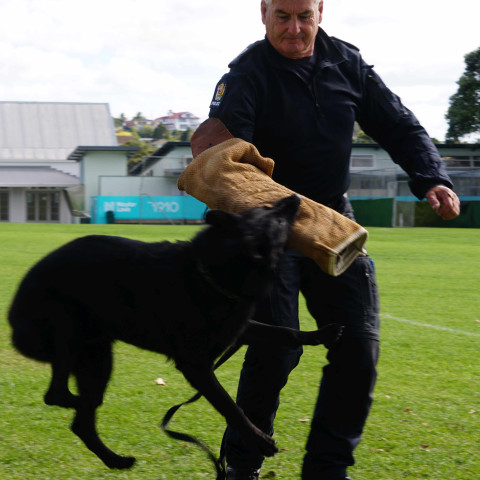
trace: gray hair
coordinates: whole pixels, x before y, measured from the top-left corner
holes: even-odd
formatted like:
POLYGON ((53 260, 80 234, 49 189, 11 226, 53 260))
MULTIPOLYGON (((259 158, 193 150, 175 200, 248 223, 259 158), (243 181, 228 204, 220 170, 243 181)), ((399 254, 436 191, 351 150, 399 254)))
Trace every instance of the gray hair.
MULTIPOLYGON (((269 6, 271 5, 273 0, 262 0, 264 4, 265 3, 268 7, 269 6)), ((323 0, 314 0, 316 5, 317 5, 323 0)))

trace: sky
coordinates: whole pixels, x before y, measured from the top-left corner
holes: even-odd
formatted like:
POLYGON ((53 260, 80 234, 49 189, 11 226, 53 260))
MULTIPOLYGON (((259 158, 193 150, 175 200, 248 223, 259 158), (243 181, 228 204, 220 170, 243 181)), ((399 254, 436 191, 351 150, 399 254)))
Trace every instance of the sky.
MULTIPOLYGON (((204 120, 217 82, 228 69, 227 64, 249 44, 264 37, 265 32, 260 15, 260 0, 84 0, 77 2, 65 0, 0 0, 0 101, 95 102, 108 103, 113 117, 123 113, 128 119, 140 112, 147 118, 154 119, 167 114, 169 110, 176 112, 189 111, 204 120)), ((324 0, 323 28, 327 33, 357 46, 366 62, 372 64, 386 83, 416 115, 432 137, 443 140, 448 126, 445 118, 450 98, 457 90, 457 82, 465 70, 464 55, 480 47, 480 2, 476 0, 405 0, 393 2, 389 0, 324 0)))

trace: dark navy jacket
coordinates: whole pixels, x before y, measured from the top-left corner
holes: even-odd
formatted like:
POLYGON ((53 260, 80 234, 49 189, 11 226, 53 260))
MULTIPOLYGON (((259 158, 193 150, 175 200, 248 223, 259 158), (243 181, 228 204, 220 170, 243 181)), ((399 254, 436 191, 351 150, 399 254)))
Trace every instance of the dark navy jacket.
POLYGON ((230 72, 224 75, 217 85, 210 108, 210 116, 221 119, 233 135, 254 144, 263 156, 272 158, 275 162, 273 177, 275 181, 318 202, 329 204, 345 193, 349 185, 349 169, 354 121, 358 122, 363 130, 383 147, 409 176, 411 190, 420 200, 432 186, 441 184, 451 187, 451 183, 442 166, 438 151, 417 119, 385 85, 371 67, 364 62, 357 48, 328 35, 320 28, 315 43, 315 62, 310 82, 306 82, 295 62, 280 55, 266 39, 252 44, 229 65, 230 72))

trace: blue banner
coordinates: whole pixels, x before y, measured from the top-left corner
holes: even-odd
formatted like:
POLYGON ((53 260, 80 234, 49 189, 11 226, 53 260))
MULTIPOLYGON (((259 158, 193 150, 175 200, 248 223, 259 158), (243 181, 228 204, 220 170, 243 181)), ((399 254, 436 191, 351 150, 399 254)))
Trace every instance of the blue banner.
POLYGON ((109 223, 107 219, 108 217, 120 220, 159 220, 163 221, 178 220, 202 220, 206 208, 205 204, 192 197, 186 196, 98 196, 92 198, 91 205, 91 222, 97 224, 104 224, 109 223))

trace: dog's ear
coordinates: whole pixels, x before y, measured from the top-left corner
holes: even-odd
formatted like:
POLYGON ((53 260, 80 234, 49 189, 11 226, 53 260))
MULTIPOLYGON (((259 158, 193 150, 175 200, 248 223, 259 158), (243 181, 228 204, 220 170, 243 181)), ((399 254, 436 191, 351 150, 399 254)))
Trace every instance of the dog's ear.
POLYGON ((223 227, 223 228, 232 226, 238 223, 239 216, 237 214, 231 213, 221 210, 209 210, 206 214, 205 218, 205 222, 210 225, 219 227, 223 227))

